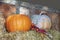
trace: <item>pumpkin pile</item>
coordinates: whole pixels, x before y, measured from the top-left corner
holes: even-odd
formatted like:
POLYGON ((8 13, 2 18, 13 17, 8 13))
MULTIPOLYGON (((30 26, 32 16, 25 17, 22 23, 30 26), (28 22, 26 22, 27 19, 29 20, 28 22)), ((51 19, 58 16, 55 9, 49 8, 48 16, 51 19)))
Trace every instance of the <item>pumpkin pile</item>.
POLYGON ((22 32, 30 30, 31 26, 31 21, 29 17, 25 15, 20 14, 22 15, 19 14, 16 14, 14 15, 9 15, 11 16, 7 17, 6 22, 6 28, 8 32, 12 32, 19 31, 24 31, 22 32))
MULTIPOLYGON (((30 10, 27 8, 26 10, 24 7, 21 7, 19 8, 20 14, 17 14, 15 13, 16 12, 16 9, 14 5, 9 5, 9 4, 2 3, 0 2, 0 10, 1 12, 0 12, 0 40, 60 40, 60 32, 59 31, 56 31, 56 29, 60 28, 58 25, 59 25, 59 17, 60 17, 60 15, 59 14, 52 13, 52 14, 51 13, 50 14, 48 13, 48 15, 45 15, 46 13, 45 11, 36 11, 40 13, 39 15, 33 15, 33 13, 32 13, 32 15, 29 14, 31 12, 29 12, 30 10), (55 30, 50 29, 51 27, 56 28, 55 30), (31 19, 29 18, 31 16, 31 19), (14 15, 12 15, 13 13, 14 15), (6 21, 5 20, 6 19, 6 21), (31 21, 31 20, 33 20, 31 21), (51 23, 51 22, 53 22, 51 23), (4 25, 4 24, 6 24, 4 25), (57 27, 59 27, 57 28, 57 27), (5 29, 7 29, 5 30, 5 29), (46 29, 48 29, 46 30, 46 29), (6 30, 8 30, 6 31, 6 30), (9 31, 7 32, 7 31, 9 31), (41 12, 41 13, 40 12, 41 12), (53 15, 52 15, 53 14, 53 15), (29 16, 29 17, 28 17, 29 16), (51 18, 51 19, 50 18, 51 18), (32 24, 33 23, 33 24, 32 24), (50 30, 49 29, 50 29, 50 30), (26 32, 27 31, 27 32, 26 32), (51 35, 50 35, 51 34, 51 35)), ((47 8, 43 7, 43 10, 46 9, 48 10, 47 8)), ((32 11, 33 12, 33 11, 32 11)))

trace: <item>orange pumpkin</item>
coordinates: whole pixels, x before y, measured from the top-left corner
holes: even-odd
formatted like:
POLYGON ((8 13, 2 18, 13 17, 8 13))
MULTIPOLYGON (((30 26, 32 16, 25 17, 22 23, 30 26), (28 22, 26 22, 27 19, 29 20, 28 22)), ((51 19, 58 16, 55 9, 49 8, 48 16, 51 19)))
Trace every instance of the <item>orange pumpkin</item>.
POLYGON ((31 21, 29 17, 25 15, 17 14, 15 15, 9 15, 11 16, 7 17, 6 22, 6 28, 8 32, 12 32, 19 31, 24 31, 22 32, 28 31, 31 27, 31 21))

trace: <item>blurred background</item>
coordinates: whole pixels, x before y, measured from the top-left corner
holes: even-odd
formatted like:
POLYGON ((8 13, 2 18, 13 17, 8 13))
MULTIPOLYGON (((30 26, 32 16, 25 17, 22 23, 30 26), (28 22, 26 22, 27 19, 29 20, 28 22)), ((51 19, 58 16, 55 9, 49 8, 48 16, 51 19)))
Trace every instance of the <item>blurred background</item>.
MULTIPOLYGON (((16 6, 15 2, 12 1, 18 1, 17 4, 20 5, 21 4, 20 1, 26 2, 34 5, 35 3, 35 5, 38 4, 37 7, 38 8, 42 8, 40 7, 46 6, 52 10, 54 11, 57 10, 60 12, 60 0, 0 0, 0 2, 3 1, 9 3, 9 2, 15 4, 16 6)), ((25 4, 25 3, 24 2, 24 4, 25 4)), ((26 4, 26 6, 27 6, 27 5, 26 4)), ((29 6, 30 8, 30 5, 29 6)))
MULTIPOLYGON (((60 0, 19 0, 22 1, 27 2, 35 4, 37 4, 50 7, 50 8, 54 8, 60 10, 60 0)), ((0 1, 4 1, 2 0, 0 0, 0 1)), ((8 0, 4 0, 6 1, 8 0)))
POLYGON ((60 9, 60 0, 22 0, 20 1, 24 1, 35 4, 38 4, 50 7, 51 8, 53 8, 60 9))

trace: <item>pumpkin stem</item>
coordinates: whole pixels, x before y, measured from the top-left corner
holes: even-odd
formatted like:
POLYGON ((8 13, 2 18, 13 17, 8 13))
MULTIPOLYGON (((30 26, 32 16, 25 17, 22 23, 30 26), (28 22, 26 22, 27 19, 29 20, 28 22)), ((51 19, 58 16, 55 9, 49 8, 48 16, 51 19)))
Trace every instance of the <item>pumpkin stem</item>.
POLYGON ((42 11, 41 10, 40 15, 47 13, 46 11, 42 11))

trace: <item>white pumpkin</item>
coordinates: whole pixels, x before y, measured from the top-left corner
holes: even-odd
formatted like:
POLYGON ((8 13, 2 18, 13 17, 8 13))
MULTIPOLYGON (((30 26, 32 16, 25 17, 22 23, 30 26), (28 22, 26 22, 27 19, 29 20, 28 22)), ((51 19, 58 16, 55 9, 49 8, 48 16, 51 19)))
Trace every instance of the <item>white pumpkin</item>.
POLYGON ((45 15, 34 15, 30 18, 32 19, 32 23, 36 25, 35 26, 41 29, 50 29, 51 27, 51 18, 50 20, 49 16, 45 15))
POLYGON ((19 12, 20 14, 29 15, 29 9, 28 9, 24 7, 20 7, 19 10, 19 12))
POLYGON ((50 18, 46 15, 42 15, 38 17, 40 17, 38 20, 38 22, 36 26, 39 28, 44 29, 49 29, 51 26, 51 22, 50 18))

